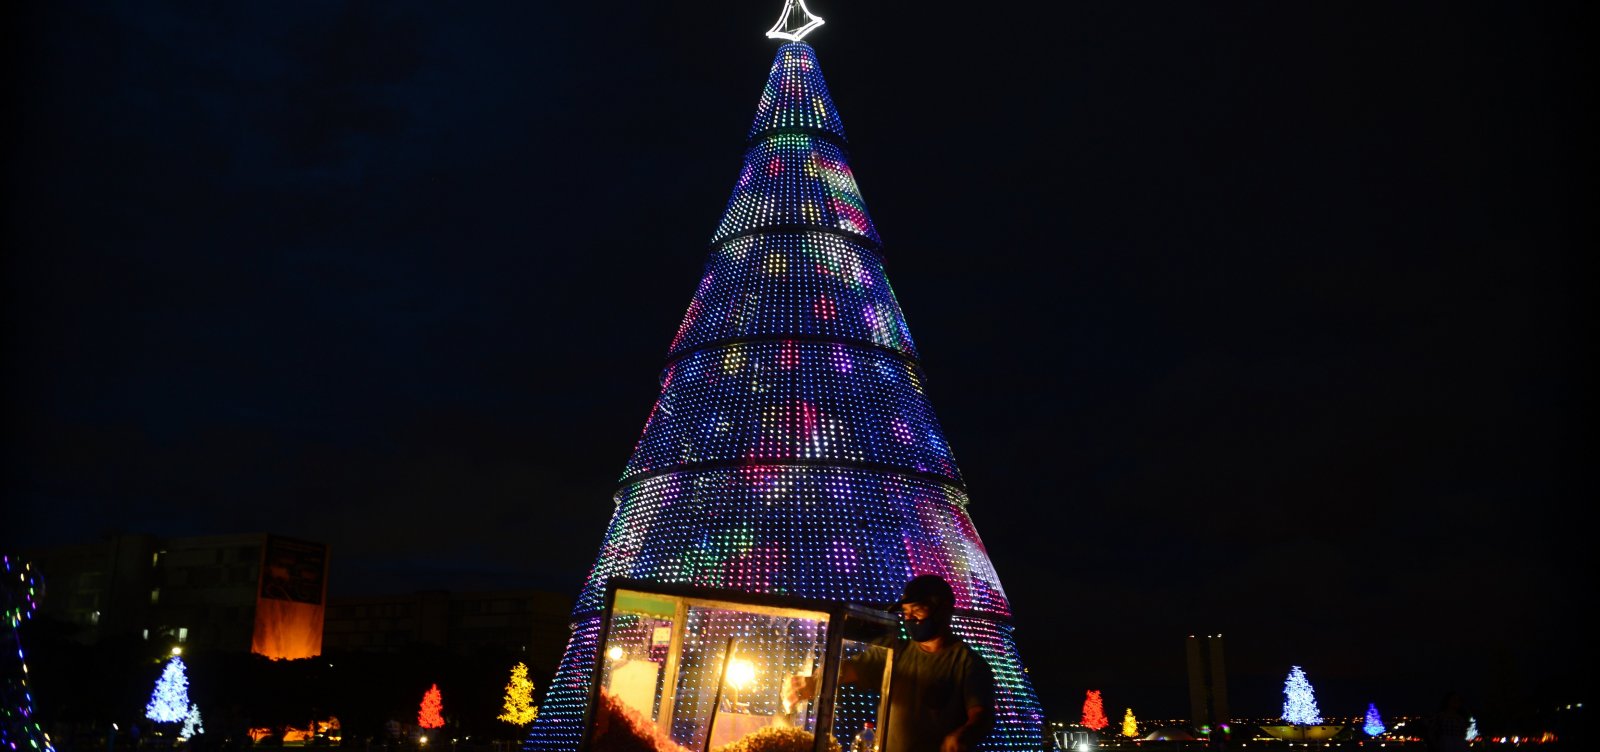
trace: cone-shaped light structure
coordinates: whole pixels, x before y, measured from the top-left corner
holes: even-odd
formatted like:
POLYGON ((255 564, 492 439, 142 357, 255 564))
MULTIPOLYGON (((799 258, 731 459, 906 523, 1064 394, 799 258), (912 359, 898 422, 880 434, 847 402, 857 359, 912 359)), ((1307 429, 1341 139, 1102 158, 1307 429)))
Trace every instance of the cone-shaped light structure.
POLYGON ((811 46, 792 41, 779 49, 758 106, 742 168, 714 237, 706 270, 667 356, 660 393, 615 495, 616 510, 574 613, 574 632, 530 734, 530 750, 574 750, 579 742, 607 581, 619 577, 869 603, 892 603, 912 576, 932 572, 949 580, 958 598, 954 630, 987 658, 997 678, 997 723, 984 749, 1044 749, 1041 710, 1013 642, 1010 606, 966 509, 968 495, 926 394, 917 353, 879 256, 880 242, 846 158, 844 131, 811 46))

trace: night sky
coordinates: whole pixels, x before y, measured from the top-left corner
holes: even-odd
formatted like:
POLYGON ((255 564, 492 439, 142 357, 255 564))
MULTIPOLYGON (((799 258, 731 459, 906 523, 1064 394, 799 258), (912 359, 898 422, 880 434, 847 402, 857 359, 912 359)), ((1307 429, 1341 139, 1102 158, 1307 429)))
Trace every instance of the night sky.
MULTIPOLYGON (((811 36, 852 142, 852 162, 928 377, 928 391, 969 485, 972 515, 1015 610, 1020 648, 1048 714, 1075 720, 1086 689, 1103 689, 1112 716, 1186 717, 1184 636, 1224 633, 1235 716, 1277 716, 1289 667, 1303 665, 1328 716, 1428 711, 1449 688, 1481 707, 1580 701, 1594 623, 1577 613, 1594 592, 1577 445, 1585 430, 1588 275, 1576 252, 1590 205, 1580 201, 1593 81, 1581 79, 1577 3, 1207 3, 901 4, 814 0, 827 25, 811 36)), ((657 378, 741 162, 743 139, 777 44, 765 38, 781 3, 38 3, 6 11, 5 438, 3 549, 93 541, 112 529, 168 535, 269 531, 330 544, 333 596, 443 588, 543 588, 576 595, 604 534, 616 482, 657 393, 657 378)))

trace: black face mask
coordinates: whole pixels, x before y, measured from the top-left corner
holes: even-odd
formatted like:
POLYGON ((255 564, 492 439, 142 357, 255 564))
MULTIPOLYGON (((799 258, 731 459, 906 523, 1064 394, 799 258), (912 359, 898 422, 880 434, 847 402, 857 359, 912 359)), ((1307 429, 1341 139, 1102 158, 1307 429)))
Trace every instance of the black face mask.
POLYGON ((906 620, 904 622, 908 635, 912 641, 923 642, 933 639, 940 633, 939 624, 934 618, 929 618, 918 621, 906 620))

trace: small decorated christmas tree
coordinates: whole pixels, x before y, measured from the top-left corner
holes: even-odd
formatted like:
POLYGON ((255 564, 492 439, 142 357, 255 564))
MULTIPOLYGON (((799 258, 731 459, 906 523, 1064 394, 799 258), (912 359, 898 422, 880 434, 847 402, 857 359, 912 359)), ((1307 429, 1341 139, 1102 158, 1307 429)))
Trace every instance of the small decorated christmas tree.
POLYGON ((1322 719, 1315 698, 1314 692, 1301 666, 1292 666, 1284 687, 1285 699, 1282 714, 1283 720, 1289 724, 1299 726, 1310 726, 1322 724, 1322 719))
POLYGON ((1122 724, 1122 735, 1131 738, 1139 736, 1137 725, 1137 720, 1130 708, 1126 708, 1125 715, 1122 724))
POLYGON ((187 740, 204 733, 203 722, 197 704, 191 703, 178 736, 179 740, 187 740))
POLYGON ((1465 735, 1466 740, 1471 741, 1476 740, 1480 735, 1475 717, 1469 717, 1468 722, 1468 726, 1465 735))
POLYGON ((418 714, 418 726, 424 729, 438 728, 444 726, 444 720, 442 716, 442 696, 437 684, 433 684, 423 697, 418 714))
POLYGON ((186 675, 186 667, 180 656, 173 656, 169 660, 156 684, 146 708, 146 717, 158 723, 173 723, 183 721, 189 714, 188 681, 186 675))
POLYGON ((1386 731, 1386 727, 1383 722, 1378 710, 1375 704, 1370 703, 1365 715, 1363 730, 1368 736, 1377 736, 1382 734, 1386 731))
POLYGON ((1098 731, 1107 727, 1110 723, 1104 712, 1102 694, 1100 690, 1088 690, 1082 712, 1082 725, 1090 729, 1098 731))
POLYGON ((533 683, 528 677, 528 668, 523 662, 519 662, 512 668, 509 681, 506 686, 503 704, 504 711, 497 719, 519 727, 527 725, 537 717, 538 709, 532 703, 533 683))

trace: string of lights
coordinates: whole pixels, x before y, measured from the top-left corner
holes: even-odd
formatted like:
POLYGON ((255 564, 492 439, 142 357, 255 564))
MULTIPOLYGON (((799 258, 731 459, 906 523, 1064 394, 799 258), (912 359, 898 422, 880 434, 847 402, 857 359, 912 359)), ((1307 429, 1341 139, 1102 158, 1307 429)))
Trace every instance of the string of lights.
POLYGON ((5 555, 0 558, 0 605, 0 629, 15 649, 15 660, 10 659, 11 650, 0 653, 0 701, 0 749, 53 752, 54 748, 49 737, 34 716, 34 700, 28 680, 28 668, 19 631, 23 622, 29 620, 38 607, 40 585, 30 565, 5 555))

